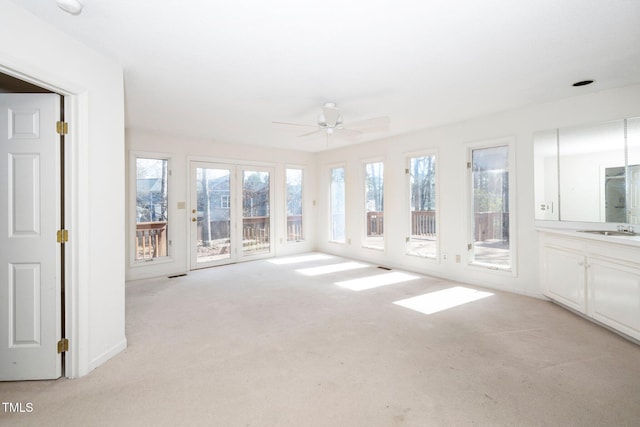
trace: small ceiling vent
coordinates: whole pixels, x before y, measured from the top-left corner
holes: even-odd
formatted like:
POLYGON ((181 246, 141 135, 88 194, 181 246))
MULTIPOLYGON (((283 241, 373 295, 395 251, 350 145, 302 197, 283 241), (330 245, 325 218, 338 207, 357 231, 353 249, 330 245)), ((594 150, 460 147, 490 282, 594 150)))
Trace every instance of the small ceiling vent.
POLYGON ((593 83, 595 81, 593 80, 582 80, 584 81, 579 81, 573 84, 574 87, 585 86, 593 83))

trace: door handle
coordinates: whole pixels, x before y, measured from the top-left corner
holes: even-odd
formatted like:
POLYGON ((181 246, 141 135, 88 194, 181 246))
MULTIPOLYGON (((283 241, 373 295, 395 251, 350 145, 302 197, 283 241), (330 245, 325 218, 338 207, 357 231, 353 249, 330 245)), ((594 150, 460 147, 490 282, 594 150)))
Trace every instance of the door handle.
POLYGON ((196 218, 192 218, 192 222, 196 222, 198 220, 196 218))

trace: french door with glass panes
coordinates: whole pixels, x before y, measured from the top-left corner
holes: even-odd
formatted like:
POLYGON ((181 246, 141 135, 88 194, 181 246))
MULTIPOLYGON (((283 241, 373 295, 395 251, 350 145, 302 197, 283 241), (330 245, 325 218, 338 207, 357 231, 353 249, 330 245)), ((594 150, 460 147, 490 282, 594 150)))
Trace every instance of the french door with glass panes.
POLYGON ((190 169, 190 201, 191 269, 195 269, 266 257, 273 255, 272 218, 273 170, 269 168, 229 164, 192 161, 190 169))

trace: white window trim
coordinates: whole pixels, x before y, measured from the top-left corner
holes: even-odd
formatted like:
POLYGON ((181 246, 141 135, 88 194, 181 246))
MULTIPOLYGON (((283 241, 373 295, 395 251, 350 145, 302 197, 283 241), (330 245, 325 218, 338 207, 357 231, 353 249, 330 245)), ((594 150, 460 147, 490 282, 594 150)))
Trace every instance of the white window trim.
MULTIPOLYGON (((382 247, 379 247, 367 245, 367 217, 366 202, 367 204, 366 195, 366 183, 367 173, 366 166, 369 164, 378 163, 382 163, 383 167, 383 186, 386 179, 387 170, 384 157, 374 157, 372 158, 362 159, 361 166, 360 192, 362 199, 360 203, 361 216, 362 220, 361 248, 382 252, 386 252, 387 245, 386 238, 386 231, 382 235, 383 243, 382 247)), ((383 188, 383 200, 385 197, 385 191, 383 188)), ((384 215, 386 209, 382 211, 384 215)))
POLYGON ((127 239, 129 250, 128 256, 129 266, 133 268, 167 263, 174 262, 173 246, 172 242, 174 238, 175 227, 171 218, 175 218, 177 213, 174 209, 171 203, 172 194, 175 194, 174 183, 172 177, 172 167, 173 159, 172 155, 167 153, 136 151, 130 151, 129 160, 129 181, 128 185, 129 191, 129 206, 128 213, 129 231, 127 239), (168 211, 167 232, 167 255, 149 260, 135 260, 136 243, 135 241, 136 219, 136 212, 137 180, 137 158, 163 160, 167 160, 167 173, 168 177, 167 188, 167 207, 168 211))
POLYGON ((242 242, 242 214, 243 210, 242 201, 242 196, 244 187, 244 172, 261 172, 269 174, 269 201, 268 208, 270 221, 269 240, 270 243, 268 252, 253 254, 244 254, 241 244, 238 248, 239 254, 237 259, 241 262, 246 261, 266 258, 275 256, 276 252, 276 243, 275 236, 277 223, 275 218, 277 197, 275 193, 276 167, 270 166, 261 166, 254 162, 252 163, 246 163, 232 164, 237 178, 236 183, 236 192, 237 196, 234 201, 236 208, 236 212, 240 213, 238 225, 236 232, 236 238, 238 242, 242 242))
POLYGON ((435 156, 436 166, 436 183, 435 187, 436 193, 436 207, 435 211, 436 223, 436 252, 435 256, 422 256, 415 254, 409 253, 405 244, 405 256, 415 257, 419 259, 434 261, 438 263, 442 263, 441 254, 441 234, 440 195, 440 160, 439 149, 434 149, 405 153, 405 168, 410 172, 405 174, 405 207, 407 214, 407 220, 408 222, 406 226, 407 234, 405 241, 410 238, 412 224, 411 219, 411 192, 410 187, 411 159, 419 157, 435 156))
POLYGON ((349 242, 349 238, 347 236, 347 200, 346 196, 347 182, 347 168, 345 163, 337 163, 335 164, 331 164, 327 166, 328 177, 327 182, 329 183, 327 195, 328 197, 328 216, 327 220, 328 242, 334 244, 345 245, 349 242), (333 218, 332 203, 332 196, 331 192, 332 182, 332 170, 339 168, 344 169, 345 189, 345 236, 344 241, 336 240, 333 239, 332 216, 333 218))
MULTIPOLYGON (((502 267, 473 261, 471 255, 472 248, 467 250, 467 265, 472 268, 479 268, 499 274, 516 277, 518 261, 517 254, 517 226, 516 222, 517 216, 516 193, 517 182, 516 179, 516 156, 515 152, 516 144, 516 140, 514 136, 510 136, 494 139, 467 143, 467 164, 472 163, 472 154, 473 150, 507 146, 508 150, 509 200, 509 241, 510 263, 509 267, 502 267)), ((467 176, 466 182, 467 243, 473 245, 474 240, 474 225, 472 168, 465 165, 467 176)))
POLYGON ((307 240, 308 233, 307 224, 307 181, 307 168, 306 166, 290 164, 284 164, 284 221, 283 219, 285 233, 284 242, 285 245, 297 245, 305 243, 307 240), (288 240, 287 231, 287 205, 286 207, 287 199, 287 179, 286 175, 288 169, 297 169, 302 171, 302 231, 303 237, 301 240, 291 241, 288 240))

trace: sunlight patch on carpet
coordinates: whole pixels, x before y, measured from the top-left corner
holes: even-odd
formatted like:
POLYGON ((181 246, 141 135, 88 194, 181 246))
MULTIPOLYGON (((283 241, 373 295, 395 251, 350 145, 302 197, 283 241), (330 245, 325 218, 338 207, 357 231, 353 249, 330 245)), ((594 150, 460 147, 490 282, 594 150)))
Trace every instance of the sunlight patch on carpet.
POLYGON ((308 276, 314 276, 357 269, 369 267, 370 265, 356 262, 345 262, 347 263, 332 264, 324 266, 301 269, 295 271, 308 276))
POLYGON ((313 261, 320 260, 327 260, 335 257, 329 255, 323 254, 314 254, 312 255, 307 255, 291 257, 279 258, 269 260, 268 262, 278 265, 282 265, 298 263, 313 261))
POLYGON ((394 302, 395 304, 426 314, 432 314, 485 298, 493 295, 493 293, 481 291, 459 286, 454 287, 394 302))
POLYGON ((360 291, 379 287, 408 281, 417 279, 420 277, 418 276, 400 272, 393 272, 391 273, 374 275, 345 281, 335 282, 335 285, 355 291, 360 291))

